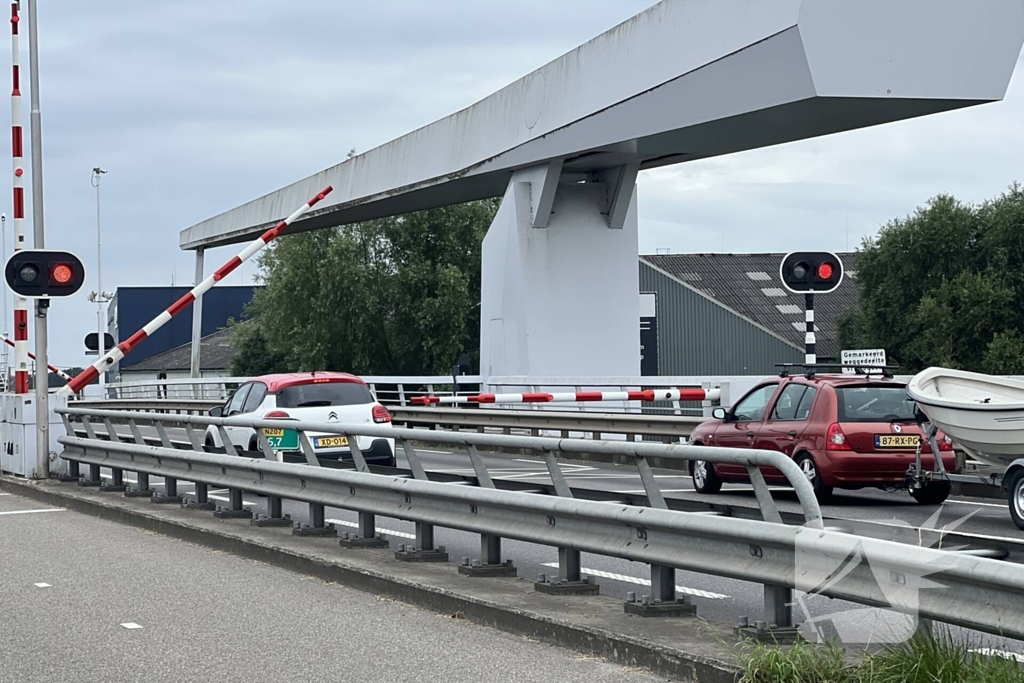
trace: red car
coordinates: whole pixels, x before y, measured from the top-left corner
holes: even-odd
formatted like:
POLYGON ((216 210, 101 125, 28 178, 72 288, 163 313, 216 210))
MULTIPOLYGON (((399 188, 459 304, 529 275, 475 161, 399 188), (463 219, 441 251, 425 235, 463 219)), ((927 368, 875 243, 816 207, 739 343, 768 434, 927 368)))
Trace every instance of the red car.
MULTIPOLYGON (((881 377, 839 375, 782 376, 762 381, 729 410, 717 409, 713 419, 698 425, 689 440, 695 445, 776 450, 793 458, 807 477, 820 501, 830 498, 834 488, 857 489, 868 487, 890 488, 905 486, 907 470, 914 463, 916 449, 923 437, 915 418, 915 407, 906 394, 904 383, 881 377)), ((694 460, 689 466, 697 492, 717 493, 725 482, 750 482, 745 467, 694 460)), ((923 489, 910 491, 918 503, 934 505, 943 503, 950 493, 949 482, 936 482, 923 489)), ((956 465, 952 442, 941 432, 937 440, 946 471, 954 472, 956 465)), ((781 472, 766 467, 762 472, 769 483, 787 483, 781 472)), ((922 447, 922 465, 930 471, 934 464, 931 448, 926 441, 922 447)))

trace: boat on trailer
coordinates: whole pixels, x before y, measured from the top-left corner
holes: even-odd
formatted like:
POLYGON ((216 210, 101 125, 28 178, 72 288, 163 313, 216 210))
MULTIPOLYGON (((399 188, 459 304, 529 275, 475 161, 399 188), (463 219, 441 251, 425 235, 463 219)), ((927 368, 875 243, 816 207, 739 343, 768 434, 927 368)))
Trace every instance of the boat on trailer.
POLYGON ((977 373, 941 368, 930 368, 915 376, 907 386, 907 393, 932 424, 936 426, 973 458, 985 464, 1008 467, 1017 459, 1024 457, 1024 382, 977 373))
POLYGON ((917 405, 926 435, 934 439, 935 429, 940 430, 968 455, 979 462, 1001 469, 1001 473, 986 477, 950 474, 940 470, 924 473, 919 463, 908 475, 911 485, 922 486, 926 481, 943 479, 965 483, 1000 486, 1008 496, 1011 516, 1017 527, 1024 530, 1024 382, 1007 378, 944 368, 930 368, 913 377, 907 386, 907 394, 917 405))

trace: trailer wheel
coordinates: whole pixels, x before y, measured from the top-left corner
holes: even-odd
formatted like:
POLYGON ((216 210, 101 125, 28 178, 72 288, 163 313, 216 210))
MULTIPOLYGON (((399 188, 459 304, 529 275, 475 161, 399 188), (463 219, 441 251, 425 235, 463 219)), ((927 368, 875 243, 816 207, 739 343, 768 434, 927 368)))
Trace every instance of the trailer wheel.
POLYGON ((1020 468, 1014 472, 1007 487, 1010 514, 1014 522, 1019 529, 1024 530, 1024 468, 1020 468))
POLYGON ((947 481, 933 481, 926 484, 924 488, 911 490, 911 495, 919 504, 926 505, 940 505, 945 502, 951 492, 951 484, 947 481))

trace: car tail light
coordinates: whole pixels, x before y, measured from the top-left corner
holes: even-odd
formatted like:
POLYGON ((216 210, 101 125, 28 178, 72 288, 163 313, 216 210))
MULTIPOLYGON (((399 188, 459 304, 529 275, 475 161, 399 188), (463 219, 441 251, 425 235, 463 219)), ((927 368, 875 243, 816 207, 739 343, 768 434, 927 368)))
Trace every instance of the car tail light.
POLYGON ((848 443, 840 424, 834 423, 828 428, 826 443, 826 450, 833 451, 852 451, 852 447, 848 443))
POLYGON ((388 410, 383 406, 378 404, 373 407, 372 413, 374 422, 379 424, 384 423, 390 423, 392 420, 392 416, 388 410))
POLYGON ((939 452, 950 452, 954 450, 953 443, 951 438, 941 433, 941 438, 937 439, 939 447, 939 452))
POLYGON ((267 413, 264 417, 266 419, 288 419, 291 417, 287 412, 279 410, 275 410, 267 413))

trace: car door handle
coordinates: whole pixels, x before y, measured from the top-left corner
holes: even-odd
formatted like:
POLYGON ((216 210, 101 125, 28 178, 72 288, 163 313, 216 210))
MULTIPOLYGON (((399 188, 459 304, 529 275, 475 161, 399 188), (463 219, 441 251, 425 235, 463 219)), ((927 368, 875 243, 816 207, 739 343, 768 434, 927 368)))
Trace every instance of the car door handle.
POLYGON ((751 431, 748 431, 746 435, 747 435, 748 438, 754 438, 755 436, 755 432, 751 431))
POLYGON ((796 438, 798 434, 799 433, 795 430, 793 430, 788 433, 789 437, 796 438))

